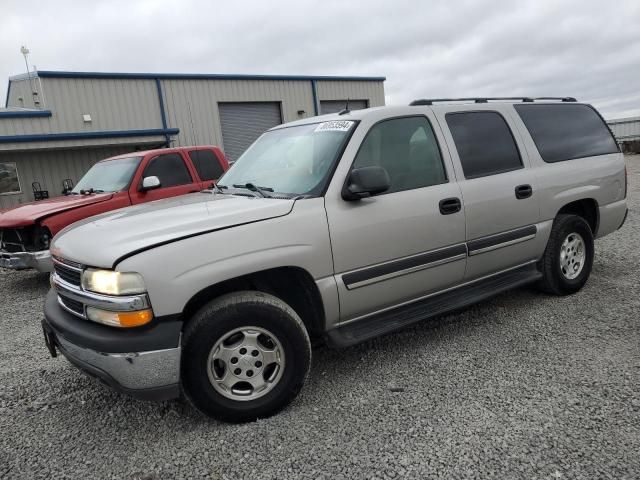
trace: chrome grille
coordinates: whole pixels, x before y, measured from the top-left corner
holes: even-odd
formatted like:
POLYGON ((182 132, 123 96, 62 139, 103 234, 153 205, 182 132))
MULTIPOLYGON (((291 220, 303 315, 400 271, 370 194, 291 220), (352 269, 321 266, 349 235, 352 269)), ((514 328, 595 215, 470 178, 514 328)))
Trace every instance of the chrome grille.
POLYGON ((58 295, 60 300, 62 304, 70 310, 80 315, 84 316, 84 305, 80 302, 69 298, 59 293, 58 295))
POLYGON ((80 287, 81 283, 81 271, 75 269, 62 264, 56 261, 54 264, 54 268, 56 275, 66 282, 70 284, 75 286, 80 287))

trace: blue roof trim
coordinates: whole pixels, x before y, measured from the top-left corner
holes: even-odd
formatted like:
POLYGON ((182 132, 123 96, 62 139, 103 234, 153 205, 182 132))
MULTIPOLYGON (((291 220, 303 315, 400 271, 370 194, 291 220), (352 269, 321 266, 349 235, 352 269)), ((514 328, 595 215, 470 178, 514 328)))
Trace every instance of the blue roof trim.
POLYGON ((28 118, 39 117, 51 117, 53 113, 49 110, 15 110, 13 111, 0 111, 0 119, 7 118, 11 118, 24 117, 28 118))
POLYGON ((85 139, 116 138, 144 136, 154 136, 175 135, 179 133, 179 128, 169 128, 167 129, 155 129, 133 130, 109 131, 81 132, 65 133, 37 134, 31 134, 8 136, 0 136, 0 143, 18 143, 44 141, 55 141, 85 139))
MULTIPOLYGON (((216 80, 288 80, 347 81, 385 81, 387 77, 379 76, 324 76, 302 75, 265 75, 243 74, 191 74, 169 73, 127 73, 105 72, 85 72, 63 71, 45 71, 39 70, 36 75, 42 78, 82 78, 105 79, 180 79, 186 80, 191 79, 216 80)), ((25 76, 25 74, 10 77, 10 79, 16 80, 25 76)))

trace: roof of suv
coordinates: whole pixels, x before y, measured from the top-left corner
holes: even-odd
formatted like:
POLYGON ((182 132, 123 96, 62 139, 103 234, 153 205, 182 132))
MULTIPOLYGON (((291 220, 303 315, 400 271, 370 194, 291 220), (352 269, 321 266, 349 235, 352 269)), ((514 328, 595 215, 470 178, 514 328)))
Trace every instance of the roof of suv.
POLYGON ((370 116, 378 116, 383 110, 391 115, 406 115, 417 112, 421 108, 428 108, 434 110, 449 108, 453 105, 459 105, 467 108, 471 106, 481 109, 486 109, 489 105, 540 104, 564 104, 571 105, 582 104, 572 97, 489 97, 480 98, 434 99, 417 100, 408 105, 392 106, 383 106, 357 110, 352 110, 311 117, 290 122, 274 127, 270 130, 275 130, 287 127, 331 121, 361 120, 370 116))

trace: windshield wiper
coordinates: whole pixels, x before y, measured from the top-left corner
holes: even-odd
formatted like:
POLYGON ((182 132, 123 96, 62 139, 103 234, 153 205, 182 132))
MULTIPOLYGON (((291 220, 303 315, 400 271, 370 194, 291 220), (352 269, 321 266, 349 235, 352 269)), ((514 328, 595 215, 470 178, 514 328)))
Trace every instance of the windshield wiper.
POLYGON ((257 193, 264 198, 271 198, 271 196, 268 192, 274 192, 273 188, 267 187, 260 187, 250 182, 243 184, 233 184, 233 188, 242 188, 257 193))
POLYGON ((92 187, 88 189, 81 189, 79 193, 84 195, 87 194, 100 193, 104 193, 104 190, 100 189, 95 189, 92 187))

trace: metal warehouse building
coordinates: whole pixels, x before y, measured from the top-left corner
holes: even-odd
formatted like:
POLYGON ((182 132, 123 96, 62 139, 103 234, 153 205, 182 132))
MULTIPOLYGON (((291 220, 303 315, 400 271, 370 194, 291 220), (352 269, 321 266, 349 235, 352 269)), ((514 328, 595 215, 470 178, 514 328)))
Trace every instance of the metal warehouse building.
POLYGON ((234 160, 265 130, 281 123, 340 110, 348 100, 351 109, 384 105, 384 77, 290 76, 268 75, 176 74, 153 74, 41 71, 10 77, 5 108, 0 110, 0 209, 34 200, 32 182, 39 182, 41 190, 46 190, 51 197, 61 194, 64 180, 71 179, 75 184, 92 164, 101 159, 130 151, 167 146, 210 144, 221 146, 230 160, 234 160))
POLYGON ((630 117, 628 118, 624 118, 608 120, 607 123, 611 129, 616 139, 624 152, 640 152, 640 117, 630 117))

